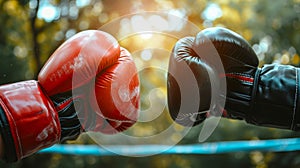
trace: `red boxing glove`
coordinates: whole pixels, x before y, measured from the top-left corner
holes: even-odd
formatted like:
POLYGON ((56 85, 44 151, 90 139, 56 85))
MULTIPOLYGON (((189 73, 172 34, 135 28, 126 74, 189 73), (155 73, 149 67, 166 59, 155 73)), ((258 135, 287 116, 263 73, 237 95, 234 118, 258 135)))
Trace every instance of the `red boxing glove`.
POLYGON ((106 133, 114 133, 125 130, 131 126, 136 122, 139 99, 139 81, 135 65, 128 51, 120 47, 116 40, 110 35, 104 32, 95 30, 89 30, 77 34, 68 40, 56 50, 42 69, 38 77, 38 82, 34 81, 28 81, 6 85, 0 87, 0 129, 5 147, 5 160, 10 161, 15 161, 23 158, 41 149, 52 145, 58 142, 71 139, 76 139, 82 131, 94 131, 106 133))
MULTIPOLYGON (((77 34, 60 46, 53 54, 46 63, 38 76, 38 80, 51 98, 57 102, 58 99, 68 100, 73 99, 69 102, 75 102, 76 110, 79 116, 81 124, 86 131, 94 131, 106 133, 114 133, 125 130, 134 124, 137 119, 137 113, 139 102, 139 81, 136 68, 130 53, 125 49, 120 47, 115 38, 105 32, 94 30, 89 30, 77 34)), ((62 106, 59 102, 57 106, 62 106)))

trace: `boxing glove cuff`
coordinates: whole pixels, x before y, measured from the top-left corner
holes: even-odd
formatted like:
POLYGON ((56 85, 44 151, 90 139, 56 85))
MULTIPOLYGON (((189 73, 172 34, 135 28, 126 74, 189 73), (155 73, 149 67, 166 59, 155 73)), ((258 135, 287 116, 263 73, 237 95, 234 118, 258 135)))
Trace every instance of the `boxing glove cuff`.
POLYGON ((255 77, 258 79, 257 86, 254 85, 254 89, 255 94, 253 96, 252 104, 251 104, 253 108, 248 113, 246 117, 246 121, 252 124, 278 128, 289 129, 297 131, 300 127, 299 92, 299 69, 292 66, 286 65, 273 64, 269 65, 265 65, 261 70, 259 77, 255 77))
MULTIPOLYGON (((227 98, 225 107, 226 111, 225 117, 236 119, 243 119, 247 122, 255 125, 285 129, 288 129, 297 131, 300 127, 300 121, 299 106, 300 88, 299 84, 300 74, 299 68, 287 65, 273 64, 268 65, 264 65, 261 69, 257 69, 248 76, 243 76, 243 94, 236 92, 230 92, 227 98)), ((231 86, 234 86, 232 80, 229 80, 231 86)), ((242 82, 241 76, 239 76, 239 82, 242 82)))
POLYGON ((4 159, 8 162, 16 161, 32 154, 43 148, 48 147, 58 142, 60 138, 60 125, 57 113, 51 101, 44 93, 42 89, 36 81, 30 80, 32 81, 26 81, 0 86, 0 129, 4 144, 4 159))

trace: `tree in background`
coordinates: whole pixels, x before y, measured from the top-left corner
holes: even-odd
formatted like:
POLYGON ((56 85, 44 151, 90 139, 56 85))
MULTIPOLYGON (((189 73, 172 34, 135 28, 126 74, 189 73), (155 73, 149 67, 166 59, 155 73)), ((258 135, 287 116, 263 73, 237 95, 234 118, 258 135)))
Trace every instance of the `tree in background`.
POLYGON ((24 24, 27 22, 24 22, 24 17, 16 17, 17 15, 24 16, 25 11, 21 11, 19 7, 16 9, 9 5, 4 1, 0 1, 0 18, 1 16, 0 23, 1 24, 0 39, 1 39, 0 44, 1 57, 0 66, 0 83, 7 83, 19 80, 24 79, 27 71, 28 66, 27 65, 28 60, 26 58, 30 48, 31 47, 24 44, 23 41, 26 37, 24 29, 24 24))

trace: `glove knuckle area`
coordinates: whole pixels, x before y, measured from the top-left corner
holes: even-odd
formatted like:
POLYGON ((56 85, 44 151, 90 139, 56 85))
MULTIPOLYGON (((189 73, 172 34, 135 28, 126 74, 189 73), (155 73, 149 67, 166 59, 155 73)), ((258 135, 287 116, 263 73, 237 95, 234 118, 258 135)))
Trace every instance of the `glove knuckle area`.
POLYGON ((208 110, 211 98, 211 91, 210 78, 208 72, 207 72, 210 68, 193 50, 194 37, 186 37, 179 40, 174 47, 169 61, 169 65, 167 83, 167 88, 168 102, 169 112, 173 120, 178 123, 184 126, 194 126, 199 124, 206 119, 206 112, 202 113, 203 110, 208 110), (200 101, 200 97, 206 97, 200 101))
POLYGON ((52 95, 70 90, 81 86, 85 84, 95 76, 101 71, 107 67, 115 63, 120 55, 120 47, 116 39, 108 33, 97 30, 87 30, 82 32, 78 33, 66 41, 56 50, 48 60, 40 72, 38 78, 40 82, 43 86, 49 95, 52 95), (61 85, 62 82, 65 85, 61 85))
POLYGON ((192 56, 196 56, 192 48, 193 40, 194 42, 194 37, 186 37, 177 41, 177 42, 173 48, 171 58, 173 58, 178 61, 180 61, 186 58, 188 58, 192 56))
MULTIPOLYGON (((238 62, 243 63, 256 67, 258 66, 258 59, 254 51, 248 42, 242 37, 238 34, 228 29, 220 27, 209 28, 205 29, 198 33, 195 39, 194 45, 194 49, 197 54, 204 58, 207 57, 208 59, 212 56, 222 59, 223 64, 225 63, 224 67, 227 67, 231 65, 230 63, 226 64, 226 61, 228 61, 228 57, 234 59, 238 62)), ((217 61, 211 61, 210 64, 212 65, 216 64, 217 61)))
MULTIPOLYGON (((103 123, 106 123, 113 128, 119 131, 123 131, 137 121, 138 112, 139 104, 139 80, 136 67, 134 62, 129 52, 125 49, 121 47, 121 53, 119 58, 117 62, 107 68, 96 77, 95 82, 95 89, 91 91, 90 101, 93 109, 96 111, 97 115, 104 119, 106 121, 102 122, 96 124, 103 125, 103 123)), ((106 129, 101 130, 107 133, 106 129)))

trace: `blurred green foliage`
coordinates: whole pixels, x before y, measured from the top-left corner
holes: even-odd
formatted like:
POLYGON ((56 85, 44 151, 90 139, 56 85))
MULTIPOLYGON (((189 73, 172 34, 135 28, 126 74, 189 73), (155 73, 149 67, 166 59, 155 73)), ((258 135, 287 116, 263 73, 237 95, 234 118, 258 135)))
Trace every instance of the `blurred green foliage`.
MULTIPOLYGON (((0 0, 0 84, 35 78, 40 68, 59 45, 77 32, 89 29, 98 29, 116 19, 125 15, 146 11, 176 11, 200 29, 213 26, 223 26, 233 30, 245 37, 253 47, 257 54, 261 65, 275 62, 283 64, 300 65, 300 0, 283 0, 279 1, 269 0, 262 1, 258 0, 181 0, 177 1, 165 0, 81 0, 0 0), (213 4, 216 9, 205 15, 205 11, 210 11, 213 4)), ((298 151, 277 153, 255 151, 257 152, 239 152, 227 154, 211 155, 158 155, 140 158, 119 156, 107 157, 58 155, 60 154, 36 154, 14 164, 7 164, 0 161, 0 167, 47 167, 51 168, 86 167, 175 167, 256 167, 260 168, 273 167, 300 167, 300 156, 298 151)), ((176 40, 164 35, 141 36, 135 34, 120 41, 121 45, 131 51, 138 68, 141 82, 141 109, 145 110, 150 107, 152 103, 165 103, 166 93, 166 80, 164 72, 168 65, 168 58, 165 54, 170 52, 176 40), (154 48, 158 47, 162 50, 151 50, 150 55, 141 51, 147 47, 154 48), (149 96, 149 91, 153 91, 153 97, 149 96), (161 67, 160 71, 152 67, 161 67)), ((207 141, 226 141, 299 137, 300 133, 284 130, 252 126, 244 122, 225 119, 221 119, 219 125, 207 141)), ((167 109, 163 109, 162 115, 151 122, 139 123, 130 129, 126 133, 137 136, 153 135, 165 129, 170 125, 171 121, 167 113, 167 109)), ((202 125, 191 129, 183 138, 180 134, 171 138, 175 142, 180 140, 179 144, 188 144, 199 143, 198 138, 202 125)), ((88 144, 96 143, 84 134, 79 139, 68 143, 88 144)), ((120 36, 127 31, 127 27, 120 26, 116 34, 120 36)), ((174 128, 180 132, 183 128, 179 126, 174 128)), ((156 113, 155 107, 151 112, 156 113)))

